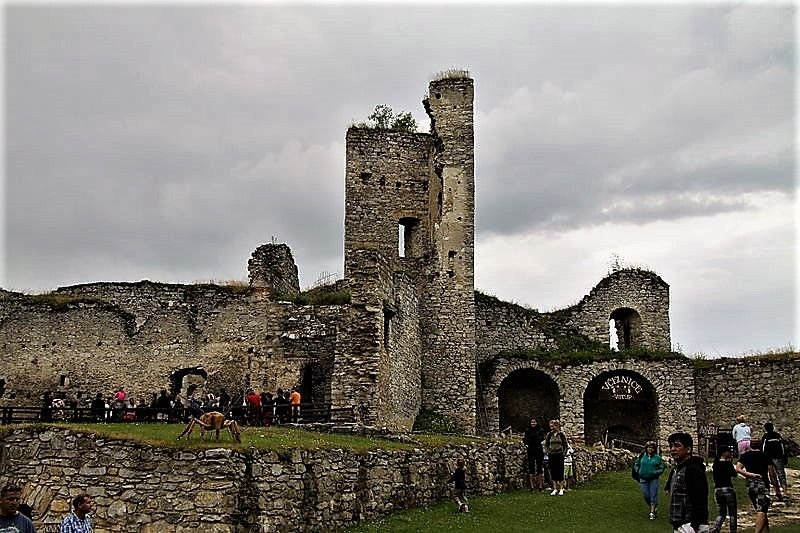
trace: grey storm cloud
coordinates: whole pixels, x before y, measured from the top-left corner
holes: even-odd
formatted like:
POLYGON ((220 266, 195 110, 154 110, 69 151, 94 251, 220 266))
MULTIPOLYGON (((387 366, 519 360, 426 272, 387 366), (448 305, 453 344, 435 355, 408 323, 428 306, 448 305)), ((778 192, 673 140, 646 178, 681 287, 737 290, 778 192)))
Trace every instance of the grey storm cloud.
POLYGON ((476 80, 476 237, 523 236, 529 232, 561 233, 611 223, 643 224, 746 211, 764 194, 793 195, 794 175, 795 7, 781 4, 653 5, 626 6, 529 4, 480 5, 275 5, 19 4, 6 6, 5 287, 39 291, 70 283, 150 278, 166 281, 244 278, 250 251, 273 238, 291 245, 305 284, 324 271, 342 271, 344 136, 350 123, 363 121, 377 103, 413 113, 424 132, 429 128, 421 103, 431 76, 446 68, 468 68, 476 80))

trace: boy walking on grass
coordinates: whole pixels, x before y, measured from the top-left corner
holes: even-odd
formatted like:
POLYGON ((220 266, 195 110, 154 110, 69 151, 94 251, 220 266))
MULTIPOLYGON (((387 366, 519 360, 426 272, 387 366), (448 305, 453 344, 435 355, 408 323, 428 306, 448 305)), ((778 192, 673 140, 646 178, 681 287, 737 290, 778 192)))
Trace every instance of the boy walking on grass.
POLYGON ((465 464, 464 458, 459 458, 456 463, 456 467, 455 471, 451 473, 450 482, 454 482, 454 497, 458 507, 458 512, 469 513, 468 503, 466 495, 465 464))

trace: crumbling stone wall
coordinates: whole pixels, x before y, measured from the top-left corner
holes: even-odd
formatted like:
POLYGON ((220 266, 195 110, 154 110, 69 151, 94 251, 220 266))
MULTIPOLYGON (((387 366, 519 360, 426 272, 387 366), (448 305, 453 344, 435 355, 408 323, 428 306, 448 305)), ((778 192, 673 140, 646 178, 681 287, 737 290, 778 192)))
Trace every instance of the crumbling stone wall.
MULTIPOLYGON (((688 359, 682 362, 674 359, 663 361, 615 360, 584 364, 568 365, 536 360, 510 359, 499 357, 483 367, 485 372, 483 399, 490 430, 497 430, 500 417, 498 399, 501 386, 504 380, 515 371, 529 369, 539 371, 550 377, 558 386, 559 416, 567 433, 583 442, 585 425, 584 395, 592 381, 609 373, 629 372, 641 377, 651 385, 656 395, 657 413, 651 413, 657 420, 657 438, 665 447, 668 434, 677 431, 686 431, 696 436, 697 430, 697 415, 695 407, 695 392, 692 366, 688 359)), ((540 413, 531 413, 530 416, 542 417, 540 413)))
MULTIPOLYGON (((650 349, 667 351, 671 349, 669 313, 669 286, 658 275, 644 270, 634 269, 622 269, 612 273, 598 283, 582 301, 571 309, 571 316, 567 323, 583 334, 606 345, 610 343, 609 320, 615 319, 618 337, 621 345, 627 337, 629 341, 629 347, 641 347, 650 349)), ((627 347, 620 345, 620 349, 627 347)))
POLYGON ((267 288, 279 294, 290 295, 299 293, 299 283, 298 270, 289 247, 282 243, 274 243, 261 245, 253 252, 248 262, 249 280, 250 286, 257 288, 267 288))
POLYGON ((434 225, 433 255, 427 266, 428 282, 424 289, 422 314, 423 352, 422 374, 423 402, 426 408, 449 416, 462 431, 474 432, 476 427, 476 395, 474 267, 474 139, 473 118, 474 84, 471 78, 448 78, 430 82, 429 96, 424 103, 431 121, 431 130, 436 139, 435 172, 441 179, 441 192, 435 196, 439 222, 434 225))
POLYGON ((763 423, 772 421, 778 432, 800 443, 800 386, 800 355, 794 355, 773 359, 753 359, 706 361, 707 366, 694 371, 698 423, 702 425, 713 425, 719 428, 731 428, 736 422, 736 418, 740 413, 746 416, 755 438, 760 438, 763 433, 763 423))
MULTIPOLYGON (((28 428, 16 430, 0 439, 0 484, 13 480, 24 484, 23 499, 33 506, 37 524, 55 524, 69 512, 70 497, 86 490, 95 499, 94 524, 101 531, 245 533, 252 531, 333 531, 385 516, 399 510, 433 504, 451 498, 449 470, 460 456, 466 459, 470 494, 489 494, 522 487, 526 481, 525 453, 519 440, 483 442, 467 445, 394 451, 379 450, 363 453, 344 450, 293 450, 288 453, 255 450, 239 451, 218 448, 193 451, 160 448, 57 429, 28 428)), ((632 456, 622 451, 594 451, 577 449, 575 461, 578 481, 586 481, 599 471, 629 468, 632 456)))
MULTIPOLYGON (((286 302, 273 302, 261 291, 233 292, 223 287, 142 283, 86 284, 57 290, 58 300, 17 296, 0 301, 3 319, 0 323, 0 339, 4 360, 0 375, 6 385, 1 402, 5 404, 37 404, 43 391, 49 390, 85 405, 98 392, 108 394, 121 385, 138 401, 149 400, 150 394, 162 388, 172 389, 171 374, 187 369, 201 369, 207 378, 206 387, 216 393, 222 387, 234 396, 248 386, 274 391, 279 387, 300 386, 305 367, 316 364, 316 380, 319 388, 309 400, 331 402, 330 388, 339 332, 349 329, 351 314, 342 306, 299 306, 286 302)), ((350 398, 338 398, 346 403, 334 407, 350 407, 350 398)))
MULTIPOLYGON (((465 431, 475 431, 474 239, 474 190, 473 81, 467 78, 451 78, 430 82, 430 96, 424 103, 431 119, 431 134, 423 134, 362 128, 348 129, 345 195, 345 270, 354 303, 377 309, 374 338, 380 340, 374 353, 364 354, 354 363, 378 374, 377 380, 384 384, 396 377, 397 361, 404 361, 402 366, 421 373, 387 387, 368 388, 378 394, 368 396, 366 410, 385 413, 377 418, 387 421, 392 418, 389 407, 396 408, 398 402, 390 398, 408 398, 416 409, 420 383, 422 403, 431 410, 448 415, 465 431), (418 326, 405 327, 401 351, 393 352, 390 328, 400 328, 393 311, 394 285, 398 279, 414 289, 418 305, 418 326)), ((411 420, 404 411, 402 419, 411 420)))

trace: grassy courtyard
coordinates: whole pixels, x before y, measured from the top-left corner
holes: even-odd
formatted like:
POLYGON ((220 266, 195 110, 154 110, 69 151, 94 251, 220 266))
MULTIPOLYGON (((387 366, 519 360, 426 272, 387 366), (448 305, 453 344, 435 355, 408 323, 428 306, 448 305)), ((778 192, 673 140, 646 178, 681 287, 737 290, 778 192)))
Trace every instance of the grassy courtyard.
MULTIPOLYGON (((452 501, 427 508, 401 512, 388 518, 350 529, 348 533, 456 531, 482 533, 506 532, 569 533, 649 533, 663 533, 672 530, 663 512, 666 508, 663 492, 661 503, 662 511, 654 522, 648 519, 648 510, 640 494, 637 483, 631 480, 627 471, 600 474, 596 478, 561 497, 526 491, 517 491, 500 495, 470 498, 470 514, 458 514, 452 501)), ((739 532, 754 532, 752 514, 746 496, 743 479, 736 482, 740 514, 739 532), (742 509, 748 511, 747 520, 741 513, 742 509)), ((800 533, 800 520, 790 525, 773 525, 770 533, 800 533)), ((712 521, 717 514, 712 488, 709 500, 709 509, 712 521)), ((722 531, 728 531, 727 520, 722 531)))

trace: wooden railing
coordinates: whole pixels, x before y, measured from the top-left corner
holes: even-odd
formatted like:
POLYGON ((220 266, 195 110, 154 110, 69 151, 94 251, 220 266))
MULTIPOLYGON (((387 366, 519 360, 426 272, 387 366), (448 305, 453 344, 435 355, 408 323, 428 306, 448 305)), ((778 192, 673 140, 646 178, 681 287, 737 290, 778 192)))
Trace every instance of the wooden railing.
MULTIPOLYGON (((194 410, 186 408, 164 410, 153 408, 121 408, 113 407, 101 410, 94 410, 90 408, 48 408, 25 406, 0 406, 0 424, 9 424, 39 422, 114 423, 157 423, 162 422, 185 423, 193 416, 198 416, 205 411, 216 410, 211 408, 194 410)), ((354 411, 353 407, 333 408, 329 405, 316 406, 309 403, 301 405, 298 417, 293 417, 288 407, 284 409, 280 407, 272 410, 271 424, 328 422, 332 419, 354 420, 354 411)), ((264 425, 270 418, 264 410, 251 410, 247 407, 236 407, 226 410, 226 416, 233 418, 245 425, 264 425)))

